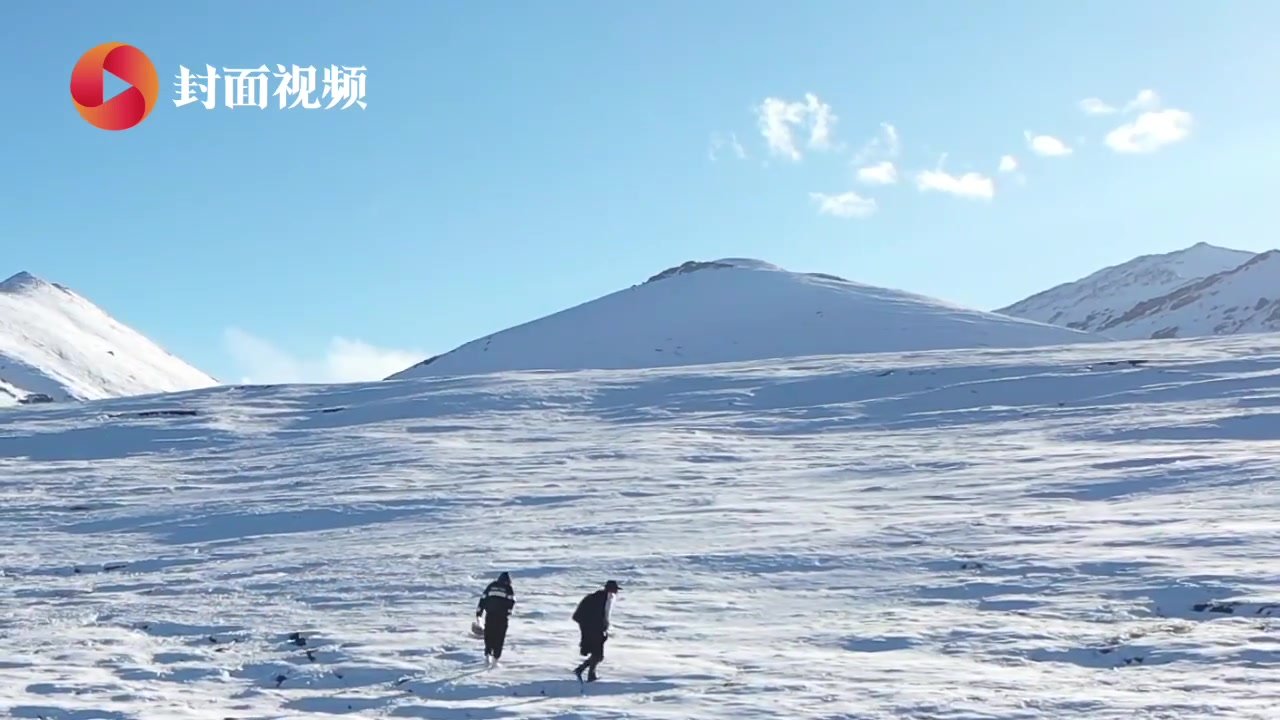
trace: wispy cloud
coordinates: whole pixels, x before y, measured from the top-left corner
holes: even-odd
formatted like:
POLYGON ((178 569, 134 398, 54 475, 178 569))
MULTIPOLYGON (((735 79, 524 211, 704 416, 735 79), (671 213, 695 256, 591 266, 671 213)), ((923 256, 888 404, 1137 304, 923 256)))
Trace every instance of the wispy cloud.
POLYGON ((1011 180, 1018 185, 1022 186, 1027 184, 1027 177, 1024 173, 1019 171, 1019 161, 1015 156, 1006 154, 1001 157, 998 164, 997 171, 1002 175, 1010 176, 1011 180))
POLYGON ((1088 98, 1079 102, 1078 105, 1083 112, 1090 115, 1107 115, 1116 113, 1119 110, 1098 98, 1088 98))
POLYGON ((1067 144, 1058 138, 1048 135, 1037 135, 1028 130, 1024 132, 1029 149, 1037 155, 1049 157, 1058 157, 1070 155, 1073 151, 1067 144))
POLYGON ((988 176, 975 172, 969 172, 957 176, 947 172, 942 168, 946 158, 945 153, 940 159, 936 169, 923 171, 916 175, 917 188, 923 192, 940 192, 967 199, 986 200, 993 199, 995 192, 994 181, 988 176))
POLYGON ((772 154, 781 156, 793 161, 801 161, 803 154, 797 143, 796 130, 808 130, 807 148, 824 152, 835 148, 833 137, 838 118, 829 105, 822 101, 814 93, 807 93, 803 101, 788 101, 774 97, 766 98, 755 110, 758 121, 758 127, 772 154))
POLYGON ((819 213, 841 218, 865 218, 874 214, 878 206, 874 199, 863 197, 854 192, 851 191, 836 195, 814 192, 810 194, 811 200, 817 204, 819 213))
POLYGON ((899 134, 895 126, 886 122, 880 124, 880 130, 877 135, 864 144, 854 155, 851 162, 855 165, 863 165, 874 160, 895 158, 900 154, 901 146, 899 134))
MULTIPOLYGON (((799 163, 809 152, 824 151, 848 157, 857 185, 876 188, 913 183, 921 193, 941 193, 972 200, 994 200, 997 174, 1001 188, 1028 184, 1023 168, 1028 155, 1049 158, 1067 158, 1098 141, 1075 134, 1059 136, 1024 130, 1026 150, 1000 155, 995 170, 954 172, 943 169, 941 160, 935 169, 917 171, 902 161, 902 140, 895 125, 882 121, 874 136, 852 153, 846 140, 836 141, 835 130, 838 118, 831 106, 813 93, 806 93, 800 101, 770 96, 752 108, 767 149, 763 163, 768 166, 771 155, 799 163)), ((1162 97, 1153 89, 1142 89, 1125 102, 1112 102, 1098 96, 1078 101, 1079 111, 1092 116, 1113 116, 1118 125, 1103 140, 1114 153, 1147 153, 1189 137, 1192 125, 1191 114, 1181 110, 1162 108, 1162 97)), ((808 194, 820 214, 845 218, 866 218, 880 212, 875 189, 867 197, 852 191, 835 194, 813 192, 808 194)), ((731 155, 745 160, 748 153, 735 134, 713 133, 708 154, 712 160, 731 155)))
POLYGON ((1119 126, 1106 135, 1104 141, 1107 146, 1117 153, 1132 154, 1153 152, 1167 145, 1182 141, 1189 136, 1192 126, 1192 116, 1186 112, 1175 108, 1143 113, 1131 122, 1119 126))
POLYGON ((271 342, 236 327, 226 329, 223 338, 224 346, 241 374, 243 383, 332 383, 380 380, 426 358, 428 353, 416 350, 380 348, 361 341, 338 337, 332 338, 324 352, 317 357, 303 357, 289 353, 271 342))
POLYGON ((745 159, 747 154, 745 149, 738 139, 736 133, 730 133, 726 135, 716 132, 711 135, 708 153, 709 160, 718 161, 721 152, 726 150, 730 152, 739 159, 745 159))
POLYGON ((859 168, 857 172, 857 177, 860 182, 871 185, 888 185, 895 184, 898 179, 897 170, 893 162, 885 160, 870 166, 859 168))
POLYGON ((1148 89, 1143 89, 1131 100, 1124 106, 1124 112, 1129 113, 1137 111, 1141 111, 1152 110, 1160 106, 1160 99, 1158 94, 1154 90, 1148 89))
POLYGON ((1153 89, 1143 89, 1121 107, 1114 106, 1101 99, 1094 97, 1080 101, 1078 105, 1083 112, 1089 115, 1110 115, 1118 113, 1131 113, 1137 111, 1156 109, 1160 103, 1159 95, 1153 89))

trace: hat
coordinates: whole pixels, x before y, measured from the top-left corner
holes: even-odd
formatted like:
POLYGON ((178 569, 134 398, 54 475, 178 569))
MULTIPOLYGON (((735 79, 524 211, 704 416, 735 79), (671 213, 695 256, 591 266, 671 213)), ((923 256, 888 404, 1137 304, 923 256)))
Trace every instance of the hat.
POLYGON ((606 582, 604 586, 606 591, 617 592, 620 590, 618 583, 614 580, 611 579, 606 582))
POLYGON ((499 575, 498 580, 499 582, 510 583, 510 577, 507 572, 503 572, 499 575))

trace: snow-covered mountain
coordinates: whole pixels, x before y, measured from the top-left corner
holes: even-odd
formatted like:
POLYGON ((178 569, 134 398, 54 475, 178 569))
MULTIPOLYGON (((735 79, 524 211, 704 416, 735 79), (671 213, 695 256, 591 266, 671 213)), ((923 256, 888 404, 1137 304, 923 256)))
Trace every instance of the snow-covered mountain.
POLYGON ((1240 266, 1183 286, 1169 293, 1138 304, 1097 328, 1101 333, 1123 339, 1187 337, 1280 331, 1280 250, 1273 250, 1255 256, 1240 266))
POLYGON ((731 258, 708 262, 689 262, 658 274, 638 285, 468 343, 395 374, 390 379, 521 370, 617 369, 678 366, 818 355, 931 350, 972 347, 1026 347, 1095 341, 1089 334, 1032 321, 967 308, 917 294, 856 283, 829 275, 790 272, 759 260, 731 258))
MULTIPOLYGON (((1079 280, 1058 285, 994 312, 1096 333, 1106 326, 1122 334, 1123 329, 1114 322, 1141 305, 1155 300, 1210 276, 1237 268, 1254 257, 1254 253, 1217 246, 1202 242, 1187 248, 1169 253, 1145 255, 1121 264, 1102 269, 1079 280)), ((1127 336, 1115 334, 1117 338, 1127 336)))
POLYGON ((92 303, 67 288, 22 272, 0 283, 0 406, 41 401, 88 400, 194 389, 216 385, 218 381, 173 356, 136 331, 120 323, 92 303))

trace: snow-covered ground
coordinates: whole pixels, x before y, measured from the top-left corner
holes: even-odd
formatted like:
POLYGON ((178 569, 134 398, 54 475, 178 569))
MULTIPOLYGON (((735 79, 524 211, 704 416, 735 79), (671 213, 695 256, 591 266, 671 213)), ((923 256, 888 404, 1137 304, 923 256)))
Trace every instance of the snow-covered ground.
POLYGON ((392 379, 528 370, 630 369, 746 361, 799 356, 911 351, 982 347, 1025 347, 1096 341, 1104 338, 1049 324, 972 309, 914 293, 853 282, 830 275, 793 272, 754 258, 728 258, 707 262, 691 262, 660 272, 646 282, 478 339, 392 375, 392 379))
POLYGON ((0 416, 0 715, 19 719, 356 718, 937 718, 941 719, 1276 718, 1280 695, 1280 336, 1241 336, 1202 340, 820 358, 658 370, 530 373, 333 386, 223 387, 172 395, 19 409, 0 416), (579 660, 571 614, 578 599, 611 577, 622 583, 601 680, 581 691, 570 670, 579 660), (513 576, 518 602, 503 667, 483 672, 480 642, 467 634, 479 591, 504 569, 513 576))
POLYGON ((53 401, 99 399, 211 387, 218 381, 184 362, 133 329, 126 326, 74 291, 23 272, 0 282, 0 407, 18 404, 40 394, 53 401))

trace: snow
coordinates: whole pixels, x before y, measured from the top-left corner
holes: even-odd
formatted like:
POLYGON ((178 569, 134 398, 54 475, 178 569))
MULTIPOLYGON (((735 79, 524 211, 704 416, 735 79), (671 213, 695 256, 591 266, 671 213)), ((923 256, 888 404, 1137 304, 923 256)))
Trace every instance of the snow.
POLYGON ((1185 337, 1280 331, 1280 251, 1271 251, 1256 256, 1239 267, 1212 276, 1136 306, 1127 313, 1100 327, 1100 331, 1116 337, 1137 339, 1144 338, 1185 337))
POLYGON ((203 388, 217 384, 214 379, 178 359, 132 329, 121 324, 87 300, 68 289, 22 272, 0 283, 0 406, 12 405, 34 394, 43 394, 55 401, 86 400, 203 388))
POLYGON ((973 347, 1026 347, 1098 341, 1088 334, 1026 320, 971 309, 913 293, 861 284, 826 275, 789 272, 763 261, 746 258, 730 258, 702 263, 691 262, 655 275, 647 282, 473 341, 392 375, 390 379, 525 370, 627 369, 744 361, 797 356, 910 351, 973 347))
MULTIPOLYGON (((1107 267, 1079 280, 1053 287, 995 312, 1092 332, 1096 332, 1135 307, 1212 275, 1237 268, 1253 257, 1254 253, 1221 247, 1202 242, 1187 248, 1169 253, 1145 255, 1115 266, 1107 267)), ((1106 334, 1114 339, 1139 339, 1117 330, 1106 334)))
POLYGON ((329 386, 222 387, 155 396, 13 409, 0 422, 0 716, 143 720, 314 717, 645 719, 881 718, 1012 719, 1273 718, 1280 699, 1280 334, 1224 338, 852 355, 636 370, 512 373, 329 386), (570 670, 579 660, 571 614, 578 600, 611 577, 622 583, 600 680, 581 692, 570 670), (502 667, 484 672, 481 643, 468 632, 478 594, 500 571, 510 571, 518 599, 502 667))

